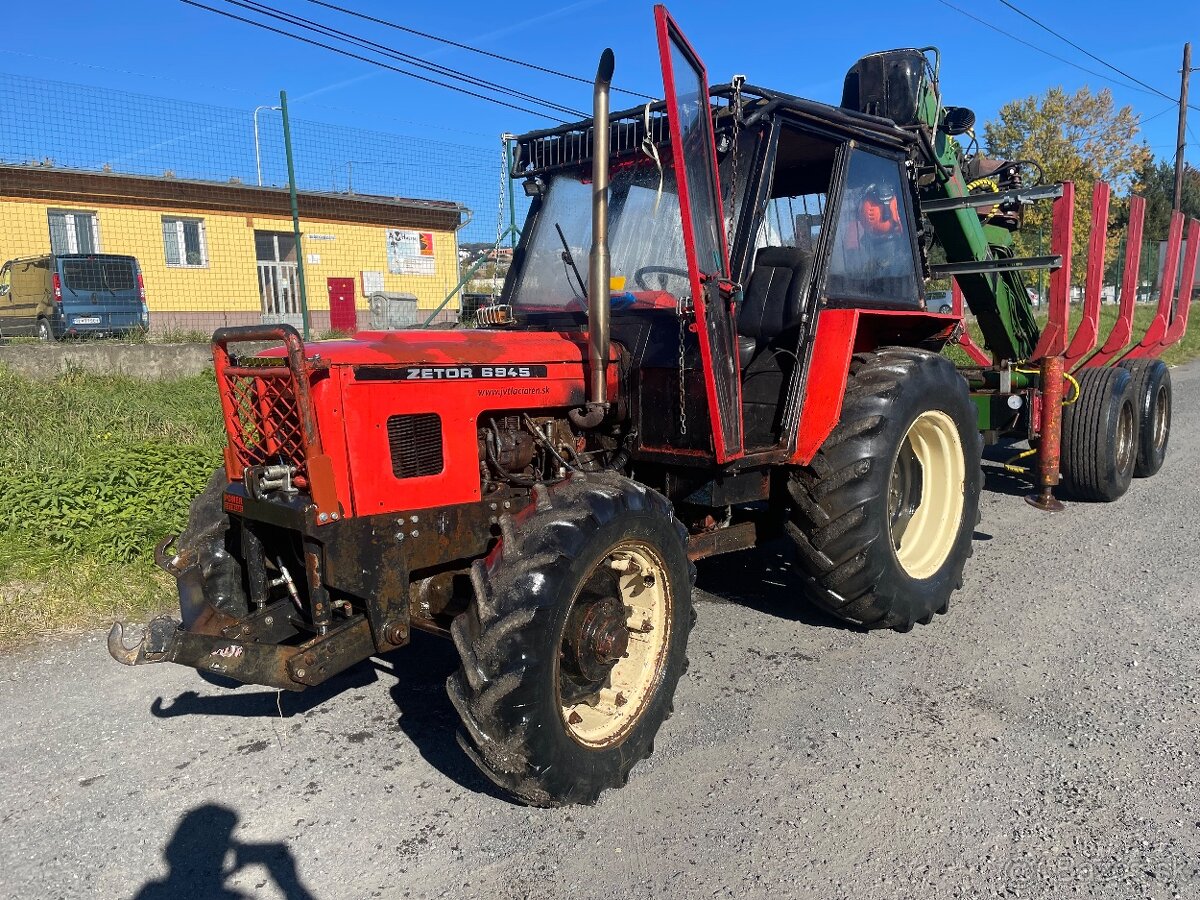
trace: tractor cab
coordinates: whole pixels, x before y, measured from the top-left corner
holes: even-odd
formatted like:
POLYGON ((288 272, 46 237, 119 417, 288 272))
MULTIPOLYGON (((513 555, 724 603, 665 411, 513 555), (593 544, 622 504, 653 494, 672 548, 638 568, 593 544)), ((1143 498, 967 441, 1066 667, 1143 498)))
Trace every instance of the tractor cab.
MULTIPOLYGON (((915 136, 890 121, 744 84, 709 87, 704 67, 663 8, 657 12, 666 100, 609 114, 606 229, 609 275, 606 296, 612 334, 636 376, 630 402, 656 414, 642 416, 635 452, 650 459, 701 455, 722 464, 750 453, 788 451, 800 413, 799 388, 811 348, 817 314, 826 308, 923 311, 923 264, 911 152, 915 136)), ((595 133, 590 120, 519 137, 512 171, 533 201, 502 299, 518 328, 555 329, 589 327, 589 249, 594 242, 595 133)), ((924 322, 923 328, 935 333, 945 324, 924 322)))

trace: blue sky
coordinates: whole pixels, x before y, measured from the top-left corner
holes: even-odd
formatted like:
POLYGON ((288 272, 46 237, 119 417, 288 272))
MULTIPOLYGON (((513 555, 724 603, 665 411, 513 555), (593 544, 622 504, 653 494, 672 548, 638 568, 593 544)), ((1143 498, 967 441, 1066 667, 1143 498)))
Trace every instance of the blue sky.
MULTIPOLYGON (((52 23, 40 4, 11 4, 5 15, 7 35, 44 35, 44 41, 7 41, 0 50, 0 71, 246 109, 274 101, 280 87, 288 90, 296 117, 490 147, 502 130, 519 131, 552 124, 547 120, 507 110, 272 35, 172 0, 56 0, 52 23)), ((863 53, 890 47, 935 44, 943 50, 943 89, 949 103, 974 107, 981 121, 994 115, 1001 103, 1055 86, 1112 85, 996 34, 934 0, 825 3, 676 0, 671 9, 707 63, 714 83, 740 71, 752 82, 836 104, 844 71, 863 53)), ((617 57, 616 85, 661 95, 650 3, 643 0, 596 0, 530 5, 462 0, 456 2, 400 4, 383 0, 341 0, 340 4, 562 71, 590 76, 601 49, 612 45, 617 57)), ((1135 6, 1110 0, 1021 0, 1017 4, 1099 56, 1172 96, 1178 92, 1181 47, 1190 38, 1200 66, 1200 4, 1191 0, 1145 0, 1135 6)), ((584 110, 591 100, 587 86, 525 70, 341 16, 300 0, 271 0, 273 4, 412 53, 584 110)), ((1089 69, 1108 71, 992 0, 949 0, 994 24, 1089 69)), ((1144 137, 1158 157, 1172 158, 1176 123, 1168 100, 1124 87, 1112 87, 1118 103, 1130 103, 1147 118, 1144 137)), ((1193 111, 1187 159, 1200 167, 1200 112, 1193 111)), ((1200 106, 1199 75, 1191 95, 1200 106)))

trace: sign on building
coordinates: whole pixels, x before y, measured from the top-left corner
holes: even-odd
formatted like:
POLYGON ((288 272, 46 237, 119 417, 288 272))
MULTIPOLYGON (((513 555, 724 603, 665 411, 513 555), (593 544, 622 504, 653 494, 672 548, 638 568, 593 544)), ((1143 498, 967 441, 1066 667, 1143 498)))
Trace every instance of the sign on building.
POLYGON ((388 271, 393 274, 418 275, 435 275, 434 241, 432 232, 423 232, 394 229, 388 229, 387 234, 387 253, 388 271))

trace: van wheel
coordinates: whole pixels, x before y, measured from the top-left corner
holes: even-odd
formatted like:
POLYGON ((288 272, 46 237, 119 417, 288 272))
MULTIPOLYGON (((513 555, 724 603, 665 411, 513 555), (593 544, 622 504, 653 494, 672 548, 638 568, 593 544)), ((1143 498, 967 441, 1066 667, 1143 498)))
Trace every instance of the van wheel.
POLYGON ((55 338, 52 329, 48 320, 44 318, 39 318, 37 324, 37 336, 40 341, 48 343, 54 342, 55 338))

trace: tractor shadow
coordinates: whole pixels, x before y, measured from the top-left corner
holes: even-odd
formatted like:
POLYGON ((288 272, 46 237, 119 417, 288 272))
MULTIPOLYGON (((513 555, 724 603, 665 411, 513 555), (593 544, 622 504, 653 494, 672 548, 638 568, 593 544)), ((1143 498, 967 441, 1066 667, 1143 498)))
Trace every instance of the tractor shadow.
POLYGON ((229 716, 255 718, 302 718, 317 707, 339 695, 394 678, 389 691, 399 716, 394 721, 380 725, 380 730, 402 733, 433 768, 469 791, 511 803, 515 802, 483 775, 458 744, 456 737, 459 719, 446 693, 445 681, 460 666, 457 653, 451 641, 414 630, 409 646, 359 663, 322 684, 300 692, 265 690, 206 673, 198 673, 203 679, 224 689, 217 695, 188 690, 169 700, 159 697, 152 702, 149 713, 158 719, 185 716, 229 716))
POLYGON ((698 602, 734 603, 773 617, 809 626, 866 633, 865 629, 834 617, 818 609, 806 599, 806 584, 792 561, 792 551, 785 536, 752 548, 701 560, 696 563, 697 572, 696 587, 711 597, 697 597, 698 602))
POLYGON ((486 795, 511 805, 522 805, 493 784, 459 746, 457 738, 460 720, 446 692, 446 679, 459 669, 460 659, 452 641, 414 630, 409 645, 374 661, 377 670, 397 679, 389 691, 400 714, 395 726, 408 738, 427 762, 445 776, 471 792, 486 795))

